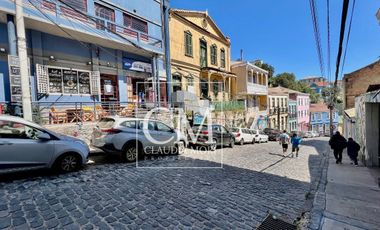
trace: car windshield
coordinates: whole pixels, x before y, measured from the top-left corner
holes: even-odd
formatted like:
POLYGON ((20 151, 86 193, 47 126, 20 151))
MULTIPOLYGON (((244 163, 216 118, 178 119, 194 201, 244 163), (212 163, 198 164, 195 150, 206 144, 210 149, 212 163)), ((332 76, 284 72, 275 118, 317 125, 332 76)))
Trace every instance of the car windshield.
POLYGON ((112 118, 102 118, 99 122, 98 124, 99 128, 105 129, 106 128, 112 128, 115 122, 116 121, 112 118))

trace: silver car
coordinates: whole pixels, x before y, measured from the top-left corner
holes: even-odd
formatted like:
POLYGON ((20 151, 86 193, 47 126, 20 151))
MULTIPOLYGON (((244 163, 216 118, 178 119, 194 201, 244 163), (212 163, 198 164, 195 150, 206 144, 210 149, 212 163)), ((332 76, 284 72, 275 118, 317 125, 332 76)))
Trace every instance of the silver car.
POLYGON ((136 159, 151 154, 162 155, 184 153, 187 142, 185 135, 177 131, 160 121, 135 118, 106 117, 101 119, 97 126, 92 133, 92 146, 100 149, 107 153, 114 153, 121 154, 124 160, 131 162, 136 161, 136 159))
POLYGON ((63 135, 57 134, 42 127, 34 123, 30 122, 18 117, 0 115, 0 173, 19 171, 44 168, 52 168, 62 172, 70 172, 78 169, 87 162, 88 155, 90 150, 87 144, 83 141, 79 139, 63 135))

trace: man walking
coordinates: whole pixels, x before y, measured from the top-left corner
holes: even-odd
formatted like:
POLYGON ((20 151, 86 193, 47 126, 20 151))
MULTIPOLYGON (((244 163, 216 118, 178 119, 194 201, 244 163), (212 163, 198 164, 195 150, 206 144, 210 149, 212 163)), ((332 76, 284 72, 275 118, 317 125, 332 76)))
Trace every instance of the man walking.
POLYGON ((292 145, 292 158, 294 155, 294 151, 296 154, 296 158, 298 158, 299 148, 299 146, 302 140, 300 137, 299 138, 295 132, 292 136, 291 141, 290 141, 292 145))
POLYGON ((347 140, 341 135, 339 131, 337 131, 331 138, 329 142, 329 144, 333 150, 336 161, 336 164, 342 164, 342 154, 343 150, 347 147, 347 140))
POLYGON ((279 137, 279 141, 282 146, 283 150, 283 156, 286 156, 287 151, 288 147, 288 146, 290 139, 289 135, 288 135, 286 130, 284 130, 282 134, 279 137))
POLYGON ((352 139, 354 138, 348 138, 347 147, 347 152, 352 162, 353 161, 356 167, 357 165, 358 167, 358 160, 357 160, 359 149, 360 151, 360 145, 356 142, 352 139))

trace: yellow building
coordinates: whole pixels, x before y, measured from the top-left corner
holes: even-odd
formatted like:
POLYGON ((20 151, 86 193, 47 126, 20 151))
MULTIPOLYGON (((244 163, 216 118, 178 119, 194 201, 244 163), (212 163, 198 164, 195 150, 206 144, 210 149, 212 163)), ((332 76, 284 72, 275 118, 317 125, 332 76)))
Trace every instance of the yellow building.
POLYGON ((169 25, 170 31, 170 42, 172 73, 173 95, 173 103, 178 106, 182 105, 186 107, 188 103, 194 105, 195 100, 208 103, 198 103, 208 107, 209 101, 215 102, 220 101, 230 101, 236 92, 235 75, 230 72, 230 40, 222 32, 208 14, 208 12, 171 9, 169 25))

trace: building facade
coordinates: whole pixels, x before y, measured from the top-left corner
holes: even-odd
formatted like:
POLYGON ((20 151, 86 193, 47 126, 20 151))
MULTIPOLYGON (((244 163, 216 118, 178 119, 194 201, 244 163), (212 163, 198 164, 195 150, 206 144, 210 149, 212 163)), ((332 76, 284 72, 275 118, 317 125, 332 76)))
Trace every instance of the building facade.
POLYGON ((288 108, 289 94, 280 90, 276 87, 277 88, 269 88, 268 91, 269 114, 268 119, 268 124, 269 128, 273 128, 282 130, 286 130, 288 127, 288 108))
MULTIPOLYGON (((330 133, 330 112, 327 106, 323 103, 320 103, 316 104, 311 104, 310 107, 310 130, 313 131, 320 133, 322 135, 329 135, 330 133)), ((339 116, 338 111, 333 111, 332 115, 334 130, 335 131, 337 131, 337 129, 339 121, 339 116)))
POLYGON ((353 72, 348 74, 344 74, 343 81, 343 100, 344 108, 346 109, 355 108, 355 97, 359 96, 367 92, 369 86, 372 85, 380 84, 380 60, 353 72))
POLYGON ((172 9, 170 12, 170 19, 169 26, 170 30, 171 64, 173 91, 173 102, 175 106, 183 107, 187 110, 202 112, 203 108, 208 106, 209 102, 217 102, 230 101, 233 97, 236 91, 235 81, 237 76, 231 72, 230 65, 230 39, 224 35, 206 11, 200 11, 180 10, 172 9))
MULTIPOLYGON (((162 56, 165 54, 163 40, 163 9, 161 1, 141 0, 121 1, 71 0, 63 1, 51 0, 37 1, 33 0, 28 3, 24 2, 24 17, 26 28, 27 51, 30 67, 32 99, 34 103, 43 104, 48 107, 52 106, 69 105, 73 103, 101 103, 139 102, 152 100, 158 94, 154 93, 152 81, 157 78, 159 73, 164 77, 162 56)), ((15 28, 15 3, 11 0, 2 0, 0 4, 0 47, 4 48, 5 52, 0 53, 0 102, 19 102, 21 93, 17 73, 11 71, 17 68, 17 56, 15 28)), ((165 89, 161 90, 162 99, 166 100, 165 89)))
POLYGON ((297 131, 297 101, 295 100, 289 99, 288 108, 288 123, 289 121, 288 129, 290 132, 294 132, 297 131))
POLYGON ((236 74, 237 77, 236 82, 236 90, 237 88, 236 99, 239 100, 244 100, 246 105, 246 116, 248 127, 255 129, 262 129, 266 127, 265 121, 267 120, 268 108, 267 104, 268 98, 268 72, 254 65, 253 63, 244 61, 239 61, 233 63, 231 67, 232 72, 236 74))
POLYGON ((323 82, 327 82, 327 79, 323 77, 315 76, 306 76, 308 77, 303 77, 305 78, 298 80, 301 82, 306 84, 307 85, 311 85, 313 83, 323 82))

